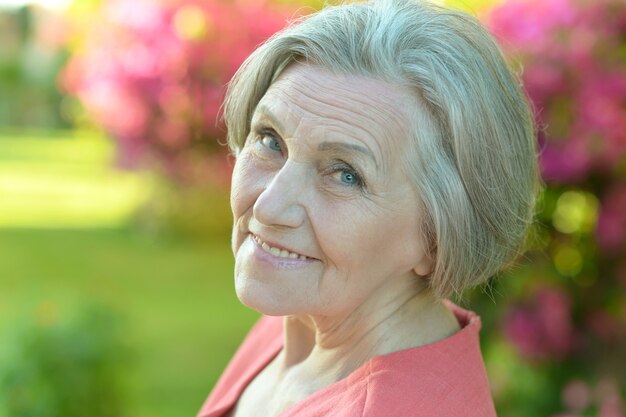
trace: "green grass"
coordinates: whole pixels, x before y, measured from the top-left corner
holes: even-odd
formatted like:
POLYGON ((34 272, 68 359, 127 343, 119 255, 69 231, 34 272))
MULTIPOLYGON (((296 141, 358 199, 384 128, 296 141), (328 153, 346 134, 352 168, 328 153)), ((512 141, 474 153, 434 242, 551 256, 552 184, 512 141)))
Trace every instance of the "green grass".
MULTIPOLYGON (((126 342, 133 354, 126 376, 129 388, 127 417, 186 417, 195 415, 229 359, 258 315, 240 305, 233 290, 233 262, 227 237, 218 237, 203 243, 163 237, 155 239, 130 231, 127 225, 133 219, 134 213, 151 195, 154 179, 149 174, 123 171, 113 167, 114 149, 111 142, 96 132, 25 132, 0 130, 0 341, 30 317, 48 322, 63 322, 85 304, 103 305, 121 317, 126 342)), ((228 204, 225 198, 214 204, 228 204)))
POLYGON ((178 240, 153 240, 122 230, 48 230, 6 229, 0 231, 0 335, 23 316, 46 313, 51 320, 60 319, 76 305, 93 302, 107 306, 122 317, 128 343, 134 352, 132 364, 128 372, 131 388, 128 415, 135 417, 181 417, 195 414, 244 335, 258 315, 241 306, 235 296, 232 283, 232 257, 226 237, 210 243, 195 243, 178 240))
POLYGON ((131 218, 137 208, 148 200, 155 187, 155 179, 147 172, 133 172, 116 169, 113 164, 115 157, 113 143, 97 132, 10 132, 0 131, 0 227, 74 228, 123 227, 131 218))

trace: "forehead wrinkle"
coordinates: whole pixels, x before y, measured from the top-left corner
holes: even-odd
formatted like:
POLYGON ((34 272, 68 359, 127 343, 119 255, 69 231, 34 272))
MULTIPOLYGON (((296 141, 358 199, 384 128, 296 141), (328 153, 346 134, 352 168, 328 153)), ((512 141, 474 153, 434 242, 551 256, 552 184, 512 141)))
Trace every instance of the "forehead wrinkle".
MULTIPOLYGON (((368 153, 371 157, 376 167, 386 166, 386 160, 385 155, 380 146, 379 141, 374 140, 374 136, 371 131, 361 127, 361 123, 354 124, 354 118, 351 123, 347 118, 342 118, 340 114, 329 112, 329 113, 317 116, 308 122, 313 122, 314 126, 309 126, 305 122, 299 127, 313 134, 318 136, 320 140, 329 143, 341 140, 356 141, 363 144, 368 153), (372 140, 363 140, 368 137, 372 140), (319 123, 314 123, 319 120, 319 123)), ((361 121, 366 122, 366 120, 361 121)))
POLYGON ((294 83, 292 90, 300 90, 302 96, 316 102, 362 116, 365 119, 370 120, 373 113, 379 115, 388 122, 391 122, 402 129, 406 118, 401 106, 397 106, 395 101, 382 95, 377 95, 374 103, 366 98, 363 94, 357 93, 348 88, 345 88, 340 85, 329 87, 322 84, 318 90, 305 85, 299 85, 294 83), (334 97, 339 100, 335 102, 324 99, 320 96, 323 91, 328 93, 329 97, 334 97), (384 111, 390 109, 398 110, 398 112, 390 111, 384 111), (338 92, 345 92, 345 94, 338 94, 338 92), (368 109, 372 111, 369 112, 363 109, 368 109))
MULTIPOLYGON (((331 96, 339 96, 337 92, 343 92, 345 97, 357 103, 356 109, 365 106, 372 108, 386 120, 405 130, 410 117, 406 109, 414 105, 414 96, 408 91, 399 85, 390 83, 373 77, 361 75, 336 75, 326 78, 326 83, 320 84, 313 81, 307 72, 300 72, 287 78, 287 82, 293 84, 294 89, 303 88, 302 92, 315 100, 314 96, 325 90, 331 96), (374 97, 377 102, 373 104, 360 92, 356 92, 348 86, 353 82, 368 83, 373 92, 369 97, 374 97), (381 109, 388 109, 391 111, 381 111, 381 109), (345 78, 339 81, 338 78, 345 78), (307 95, 307 90, 311 91, 307 95), (303 79, 300 83, 299 78, 303 79)), ((356 111, 351 107, 347 107, 348 111, 356 111)), ((338 108, 343 106, 334 105, 338 108)), ((318 101, 325 102, 319 98, 318 101)), ((318 69, 323 72, 323 68, 318 69)), ((369 114, 364 115, 369 118, 369 114)))
POLYGON ((388 90, 384 89, 381 91, 373 91, 369 98, 361 93, 356 93, 351 89, 341 84, 331 85, 333 86, 321 85, 317 88, 313 88, 307 85, 301 85, 295 84, 294 89, 301 88, 303 94, 312 99, 334 107, 345 109, 352 112, 361 113, 368 118, 372 115, 360 109, 367 108, 372 109, 376 113, 396 123, 396 125, 401 126, 407 117, 403 110, 403 106, 397 106, 398 97, 387 97, 388 90), (329 96, 347 100, 351 104, 345 105, 338 103, 330 103, 318 97, 323 92, 327 92, 329 96), (351 105, 356 103, 356 106, 351 105), (337 93, 344 93, 343 95, 337 93))
MULTIPOLYGON (((393 90, 383 89, 383 93, 376 96, 377 100, 382 101, 382 106, 367 100, 363 94, 357 93, 332 79, 328 83, 334 85, 330 87, 322 84, 318 90, 310 87, 310 83, 298 84, 289 78, 286 82, 293 90, 299 90, 301 94, 297 97, 303 97, 326 105, 330 108, 341 109, 353 114, 344 120, 339 113, 329 110, 329 114, 323 116, 348 124, 348 128, 353 131, 354 127, 350 122, 354 120, 354 115, 360 116, 357 128, 371 120, 372 114, 376 114, 381 120, 373 124, 374 132, 361 128, 366 135, 371 138, 379 137, 384 139, 383 144, 378 140, 372 140, 378 149, 378 154, 383 156, 383 163, 388 164, 392 162, 388 160, 389 155, 382 151, 381 146, 386 144, 395 145, 399 142, 397 135, 403 135, 409 138, 409 131, 410 119, 405 109, 414 105, 412 98, 408 92, 402 91, 398 88, 393 90), (337 91, 346 92, 348 100, 354 101, 357 105, 343 105, 325 100, 319 97, 323 91, 330 92, 329 96, 342 97, 332 89, 336 87, 337 91), (397 96, 395 102, 392 97, 388 97, 388 92, 397 96), (364 107, 372 110, 369 112, 363 111, 364 107), (385 129, 391 125, 392 129, 385 129), (396 111, 383 111, 387 109, 396 111)), ((285 95, 297 98, 289 92, 289 88, 284 88, 285 95)), ((367 79, 377 83, 376 79, 367 79)), ((390 84, 392 88, 397 87, 390 84)))
MULTIPOLYGON (((355 145, 348 143, 334 142, 334 140, 346 136, 352 138, 352 135, 346 134, 346 128, 342 129, 340 125, 345 124, 343 121, 330 118, 326 120, 323 129, 323 133, 319 138, 324 141, 318 145, 317 149, 325 153, 339 155, 347 151, 352 155, 356 155, 365 161, 373 162, 377 169, 379 168, 378 161, 370 149, 365 145, 355 145), (329 138, 325 136, 326 132, 331 133, 329 138), (349 152, 351 148, 355 150, 355 153, 349 152), (359 149, 363 146, 363 150, 359 149), (367 154, 368 158, 364 158, 367 154)), ((297 129, 301 127, 300 123, 296 128, 296 131, 287 135, 284 125, 279 121, 270 108, 264 103, 260 103, 253 117, 254 121, 267 119, 274 127, 278 129, 280 135, 286 140, 297 135, 297 129)), ((277 100, 276 102, 284 105, 281 100, 277 100)), ((349 126, 351 130, 354 126, 349 126)), ((305 128, 308 126, 301 126, 305 128)), ((280 105, 274 107, 280 107, 280 105)))
MULTIPOLYGON (((287 88, 281 89, 280 93, 284 94, 290 100, 288 105, 287 100, 277 97, 283 106, 290 108, 296 107, 304 113, 313 115, 312 121, 321 118, 323 119, 324 129, 335 128, 335 131, 341 135, 362 141, 363 138, 368 138, 372 139, 364 144, 369 145, 375 145, 375 152, 382 161, 384 166, 387 160, 379 142, 375 137, 383 137, 385 141, 390 141, 393 139, 382 129, 378 122, 371 126, 376 131, 373 132, 363 127, 371 120, 371 115, 367 113, 359 111, 357 106, 342 106, 322 99, 318 97, 314 97, 307 91, 295 87, 291 91, 287 88), (305 104, 302 105, 297 103, 298 99, 302 100, 303 98, 315 103, 321 103, 325 105, 314 114, 305 104), (354 130, 361 132, 361 135, 352 133, 354 130), (342 112, 348 113, 346 116, 342 112), (297 95, 298 90, 301 94, 297 95)), ((299 123, 298 128, 308 128, 305 124, 299 123)), ((368 103, 362 103, 370 107, 372 106, 368 103)), ((297 128, 292 134, 297 134, 297 128)), ((303 118, 299 120, 302 122, 303 118)))
POLYGON ((280 119, 287 131, 284 136, 296 136, 300 129, 311 129, 321 126, 325 129, 333 127, 336 133, 364 142, 369 148, 373 145, 383 168, 395 165, 399 161, 392 161, 393 152, 382 150, 390 146, 397 147, 401 155, 406 155, 406 143, 402 137, 410 138, 410 118, 407 112, 414 104, 413 95, 398 85, 366 76, 339 76, 328 73, 322 68, 309 67, 313 71, 297 71, 293 72, 288 69, 271 85, 261 101, 267 101, 268 107, 280 119), (363 83, 367 83, 368 94, 363 94, 363 83), (317 76, 321 71, 322 75, 320 83, 317 76), (375 114, 374 123, 371 119, 375 114))

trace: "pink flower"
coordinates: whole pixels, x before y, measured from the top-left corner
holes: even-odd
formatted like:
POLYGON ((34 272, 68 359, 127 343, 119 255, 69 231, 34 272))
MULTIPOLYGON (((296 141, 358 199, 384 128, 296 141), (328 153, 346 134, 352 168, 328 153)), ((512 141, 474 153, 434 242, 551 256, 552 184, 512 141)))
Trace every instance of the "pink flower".
POLYGON ((138 136, 145 130, 149 115, 145 103, 130 90, 121 88, 121 86, 103 80, 103 82, 91 84, 84 94, 84 98, 89 104, 92 110, 97 116, 105 127, 112 131, 123 132, 129 136, 138 136))
POLYGON ((580 412, 587 408, 591 404, 592 394, 589 385, 580 379, 573 379, 563 389, 561 396, 563 403, 569 410, 573 411, 580 412))
POLYGON ((546 142, 539 155, 542 177, 547 180, 552 181, 570 183, 576 183, 586 177, 591 166, 591 156, 586 141, 580 137, 573 139, 567 139, 560 142, 546 142))
POLYGON ((546 60, 546 62, 532 66, 527 68, 524 74, 524 84, 527 90, 534 93, 534 96, 540 94, 546 98, 548 98, 555 94, 566 92, 568 87, 563 69, 558 65, 546 60))
POLYGON ((541 159, 543 176, 549 182, 567 184, 580 184, 592 175, 611 176, 626 159, 626 62, 618 51, 623 50, 626 30, 626 3, 619 0, 510 0, 495 8, 488 19, 488 24, 509 54, 524 64, 523 78, 526 89, 537 110, 537 122, 546 129, 541 137, 543 152, 541 159))
POLYGON ((487 23, 493 32, 507 42, 511 42, 517 47, 538 51, 546 47, 547 38, 545 34, 558 28, 571 26, 576 18, 575 9, 569 0, 510 0, 500 7, 493 9, 487 19, 487 23))
POLYGON ((265 5, 251 9, 242 2, 225 2, 218 0, 181 0, 176 2, 111 0, 104 3, 98 11, 98 18, 86 32, 78 35, 82 48, 72 57, 63 74, 61 83, 70 92, 78 96, 97 123, 101 124, 118 143, 119 161, 125 165, 152 160, 176 178, 189 177, 188 172, 201 172, 203 169, 186 169, 185 163, 212 163, 207 156, 217 152, 222 159, 226 149, 217 145, 223 143, 225 130, 217 121, 225 84, 252 50, 286 23, 286 17, 294 15, 291 10, 265 5), (196 158, 188 155, 204 154, 196 158))
POLYGON ((620 389, 617 383, 609 378, 601 381, 598 385, 596 394, 598 398, 599 408, 598 417, 624 417, 624 403, 620 393, 620 389))
POLYGON ((510 311, 504 323, 504 331, 506 336, 513 344, 521 355, 529 359, 534 360, 553 358, 560 359, 569 353, 574 345, 574 330, 571 321, 571 310, 570 301, 566 293, 555 289, 540 289, 535 294, 533 299, 526 304, 517 306, 510 311))

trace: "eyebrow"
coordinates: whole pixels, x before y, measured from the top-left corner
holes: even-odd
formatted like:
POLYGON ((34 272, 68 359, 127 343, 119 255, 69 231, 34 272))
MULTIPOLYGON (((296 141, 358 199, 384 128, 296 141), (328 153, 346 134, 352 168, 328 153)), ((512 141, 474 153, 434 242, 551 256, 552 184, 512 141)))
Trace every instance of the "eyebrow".
MULTIPOLYGON (((377 168, 379 167, 378 162, 371 151, 366 147, 362 145, 339 142, 332 142, 324 141, 318 147, 318 151, 341 152, 349 153, 355 151, 371 159, 377 168)), ((258 116, 260 120, 265 120, 274 126, 278 131, 280 133, 284 132, 284 127, 280 121, 276 118, 269 108, 262 103, 260 103, 255 110, 255 113, 258 112, 258 116)))
POLYGON ((336 142, 322 142, 318 147, 319 152, 320 151, 345 152, 350 152, 355 151, 370 158, 378 168, 378 164, 374 156, 370 150, 366 147, 361 145, 348 143, 336 142))
MULTIPOLYGON (((283 125, 266 106, 260 103, 255 110, 256 114, 258 111, 258 116, 261 120, 265 120, 272 124, 281 134, 285 130, 283 125)), ((254 115, 253 118, 254 120, 254 115)))

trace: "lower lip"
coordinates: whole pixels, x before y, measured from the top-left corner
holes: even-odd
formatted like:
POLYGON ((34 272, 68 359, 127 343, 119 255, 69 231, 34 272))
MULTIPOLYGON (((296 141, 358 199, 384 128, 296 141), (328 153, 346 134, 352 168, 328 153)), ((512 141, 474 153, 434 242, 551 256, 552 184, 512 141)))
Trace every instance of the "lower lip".
POLYGON ((308 266, 319 260, 309 258, 305 259, 297 258, 287 258, 275 256, 264 250, 252 236, 248 234, 247 240, 253 245, 254 249, 253 253, 256 258, 265 263, 268 263, 275 267, 286 268, 299 268, 308 266))

